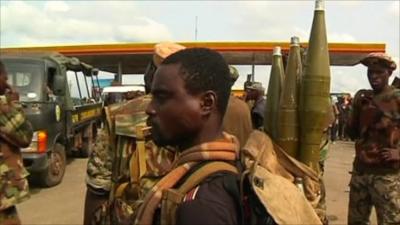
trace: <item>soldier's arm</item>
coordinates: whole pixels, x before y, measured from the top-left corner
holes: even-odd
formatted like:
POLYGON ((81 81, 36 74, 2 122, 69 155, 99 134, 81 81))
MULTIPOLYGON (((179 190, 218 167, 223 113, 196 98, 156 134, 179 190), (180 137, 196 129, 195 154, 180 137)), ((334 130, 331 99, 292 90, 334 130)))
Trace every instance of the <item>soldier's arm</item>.
POLYGON ((0 136, 2 139, 10 144, 21 148, 26 147, 31 143, 33 132, 32 127, 30 123, 26 118, 22 110, 14 104, 10 103, 8 104, 2 104, 0 108, 0 136))
POLYGON ((112 152, 109 147, 110 147, 109 139, 109 135, 106 129, 104 128, 99 131, 99 132, 92 147, 92 151, 88 159, 86 175, 86 182, 88 186, 93 188, 97 190, 103 190, 107 192, 110 191, 111 183, 111 178, 112 152))
POLYGON ((361 130, 360 123, 360 112, 363 102, 369 100, 368 98, 370 97, 368 91, 363 89, 363 90, 358 91, 355 95, 353 100, 346 126, 346 132, 352 140, 359 138, 360 134, 360 128, 361 130))
MULTIPOLYGON (((385 148, 380 151, 380 153, 381 159, 385 161, 386 162, 390 162, 398 164, 400 164, 400 146, 398 145, 397 144, 397 148, 385 148)), ((396 99, 397 109, 400 109, 400 91, 399 89, 395 89, 393 93, 396 99)), ((399 124, 397 124, 397 127, 399 127, 399 124)), ((400 113, 399 111, 398 113, 400 113)), ((398 121, 397 123, 399 123, 398 121)))

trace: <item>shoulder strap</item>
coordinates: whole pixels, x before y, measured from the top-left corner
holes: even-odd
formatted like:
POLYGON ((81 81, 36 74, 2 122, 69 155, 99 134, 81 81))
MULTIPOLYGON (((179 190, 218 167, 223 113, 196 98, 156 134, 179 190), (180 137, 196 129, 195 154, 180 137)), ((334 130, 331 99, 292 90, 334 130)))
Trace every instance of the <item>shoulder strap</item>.
POLYGON ((191 190, 197 186, 209 176, 215 173, 224 171, 231 172, 235 174, 239 173, 238 169, 234 166, 226 162, 220 161, 214 162, 207 162, 202 166, 198 168, 191 174, 187 178, 177 189, 168 189, 163 191, 163 198, 161 206, 161 216, 160 220, 162 225, 172 224, 176 224, 176 211, 178 206, 182 201, 185 195, 191 190))
POLYGON ((198 185, 205 179, 212 174, 219 172, 225 171, 230 172, 237 174, 239 173, 238 169, 234 166, 226 162, 221 161, 217 161, 215 162, 211 162, 206 164, 198 169, 188 177, 184 183, 177 189, 179 193, 185 194, 198 185))

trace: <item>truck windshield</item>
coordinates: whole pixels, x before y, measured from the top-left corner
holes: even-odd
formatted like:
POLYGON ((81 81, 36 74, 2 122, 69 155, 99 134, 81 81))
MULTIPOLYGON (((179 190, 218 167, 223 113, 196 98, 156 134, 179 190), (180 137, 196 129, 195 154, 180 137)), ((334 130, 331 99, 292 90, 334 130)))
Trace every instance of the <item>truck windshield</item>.
POLYGON ((31 62, 25 60, 20 62, 10 61, 5 61, 6 68, 8 73, 8 83, 12 85, 18 92, 20 96, 20 101, 40 101, 42 94, 44 76, 44 72, 45 72, 43 63, 33 61, 31 62))

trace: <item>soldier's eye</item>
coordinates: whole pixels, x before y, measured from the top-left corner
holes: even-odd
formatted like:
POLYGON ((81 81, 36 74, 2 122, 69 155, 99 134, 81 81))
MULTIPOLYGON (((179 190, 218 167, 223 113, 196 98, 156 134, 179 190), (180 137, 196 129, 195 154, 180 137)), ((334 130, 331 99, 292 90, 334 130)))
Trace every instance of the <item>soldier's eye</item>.
POLYGON ((153 96, 153 98, 159 103, 164 103, 169 97, 170 96, 164 93, 160 93, 153 96))

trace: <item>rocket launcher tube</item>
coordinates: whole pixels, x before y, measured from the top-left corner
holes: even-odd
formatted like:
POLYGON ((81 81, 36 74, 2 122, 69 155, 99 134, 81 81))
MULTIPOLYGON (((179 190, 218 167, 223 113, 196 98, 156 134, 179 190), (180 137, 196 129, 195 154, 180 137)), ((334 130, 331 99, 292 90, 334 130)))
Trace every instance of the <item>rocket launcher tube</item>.
POLYGON ((324 121, 326 120, 328 105, 329 107, 330 83, 330 67, 328 47, 326 32, 324 10, 320 10, 324 3, 320 0, 316 0, 316 9, 314 12, 314 17, 310 37, 305 69, 304 75, 302 78, 301 93, 299 109, 300 121, 300 161, 311 167, 314 171, 319 172, 320 148, 324 127, 324 121))
POLYGON ((298 152, 299 136, 298 107, 298 89, 299 89, 297 81, 302 73, 302 68, 299 41, 298 37, 292 37, 291 42, 288 61, 286 69, 286 72, 279 109, 278 128, 278 137, 277 141, 280 146, 290 155, 296 159, 298 152))
POLYGON ((272 65, 271 70, 267 93, 266 107, 265 111, 264 122, 264 128, 267 134, 269 134, 274 141, 276 141, 278 136, 278 127, 277 129, 278 121, 278 115, 279 105, 281 94, 284 75, 283 63, 282 60, 281 51, 280 47, 275 47, 273 53, 272 65))

